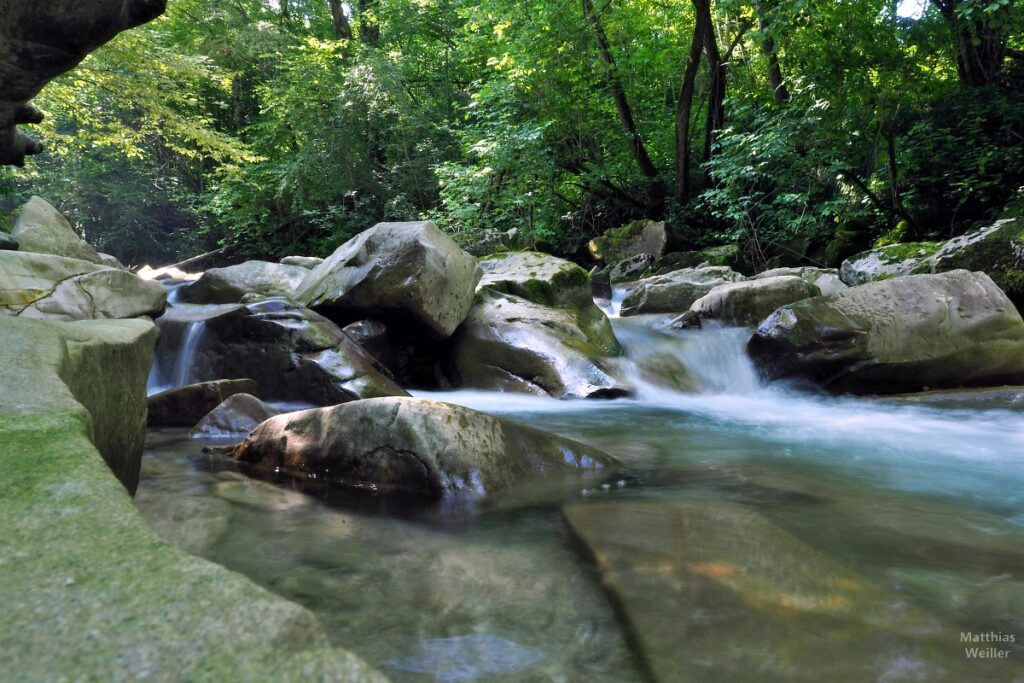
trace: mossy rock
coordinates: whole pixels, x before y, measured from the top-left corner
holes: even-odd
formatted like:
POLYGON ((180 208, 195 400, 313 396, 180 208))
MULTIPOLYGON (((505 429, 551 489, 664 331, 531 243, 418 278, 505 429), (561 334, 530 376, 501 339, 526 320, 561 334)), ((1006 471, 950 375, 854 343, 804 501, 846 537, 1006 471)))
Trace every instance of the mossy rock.
POLYGON ((665 223, 646 220, 637 220, 626 225, 608 230, 600 236, 591 241, 588 246, 592 256, 609 264, 613 264, 639 254, 647 254, 656 259, 664 254, 668 240, 665 223))
POLYGON ((914 273, 925 261, 940 249, 942 243, 930 242, 912 242, 885 246, 859 253, 845 260, 839 268, 841 281, 850 286, 856 286, 870 282, 914 273))
POLYGON ((477 288, 515 295, 537 304, 559 307, 582 307, 592 304, 590 275, 579 266, 569 261, 539 252, 523 251, 494 254, 476 260, 483 273, 477 288))

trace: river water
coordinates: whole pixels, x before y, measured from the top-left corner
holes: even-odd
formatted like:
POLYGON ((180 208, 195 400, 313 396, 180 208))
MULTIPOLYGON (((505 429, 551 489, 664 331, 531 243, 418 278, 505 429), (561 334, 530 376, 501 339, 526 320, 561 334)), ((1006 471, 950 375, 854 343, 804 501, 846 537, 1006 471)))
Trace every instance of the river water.
MULTIPOLYGON (((653 328, 651 320, 614 320, 630 369, 672 360, 688 369, 695 392, 675 390, 658 369, 633 370, 638 396, 609 401, 562 401, 487 392, 421 393, 594 444, 619 457, 627 466, 620 478, 555 502, 508 501, 487 509, 408 509, 380 502, 322 501, 293 488, 248 479, 221 456, 206 454, 179 429, 151 432, 136 503, 158 532, 186 549, 249 576, 260 585, 311 608, 320 618, 332 642, 362 656, 396 681, 567 681, 624 682, 648 680, 637 648, 614 611, 597 569, 570 534, 561 511, 565 502, 685 501, 739 506, 786 532, 802 548, 959 631, 1014 633, 1011 659, 1024 659, 1024 401, 1011 393, 994 402, 925 403, 901 400, 838 398, 760 383, 743 350, 749 331, 725 329, 666 334, 653 328)), ((908 652, 909 665, 870 680, 934 680, 908 652)), ((793 550, 759 543, 750 550, 768 557, 793 550)), ((755 639, 731 646, 757 651, 770 645, 755 639)), ((680 623, 706 624, 699 615, 681 611, 680 623)), ((835 680, 857 680, 837 662, 835 680)), ((712 634, 717 642, 728 643, 730 632, 712 634)))

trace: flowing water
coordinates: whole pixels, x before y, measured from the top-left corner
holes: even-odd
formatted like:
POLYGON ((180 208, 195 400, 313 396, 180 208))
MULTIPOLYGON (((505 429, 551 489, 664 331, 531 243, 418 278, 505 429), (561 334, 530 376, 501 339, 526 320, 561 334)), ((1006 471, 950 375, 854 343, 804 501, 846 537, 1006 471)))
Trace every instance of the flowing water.
MULTIPOLYGON (((680 392, 637 370, 638 395, 631 399, 568 402, 518 395, 468 391, 422 394, 516 420, 597 445, 621 458, 628 468, 617 481, 577 494, 580 501, 695 501, 701 504, 732 503, 784 530, 817 562, 834 562, 880 590, 960 631, 993 631, 1016 635, 1011 655, 1019 663, 1024 652, 1024 397, 1009 396, 997 403, 934 405, 898 400, 837 398, 760 384, 742 349, 749 332, 732 328, 665 334, 640 321, 616 320, 616 329, 631 365, 670 354, 688 368, 698 392, 680 392)), ((295 489, 247 479, 220 456, 207 455, 180 430, 151 433, 137 502, 158 531, 187 549, 240 572, 318 613, 333 643, 358 653, 397 681, 646 681, 641 659, 602 589, 599 572, 569 535, 560 503, 505 505, 481 511, 403 508, 392 504, 316 500, 295 489)), ((879 680, 930 680, 909 652, 879 680)), ((774 560, 791 547, 751 544, 751 550, 774 560)), ((680 612, 678 621, 713 630, 698 614, 680 612)), ((729 645, 758 652, 767 645, 755 640, 729 645)), ((843 673, 844 662, 836 662, 836 680, 857 680, 843 673)), ((727 643, 733 634, 722 631, 713 642, 727 643)), ((950 650, 962 658, 960 642, 949 642, 950 650)))

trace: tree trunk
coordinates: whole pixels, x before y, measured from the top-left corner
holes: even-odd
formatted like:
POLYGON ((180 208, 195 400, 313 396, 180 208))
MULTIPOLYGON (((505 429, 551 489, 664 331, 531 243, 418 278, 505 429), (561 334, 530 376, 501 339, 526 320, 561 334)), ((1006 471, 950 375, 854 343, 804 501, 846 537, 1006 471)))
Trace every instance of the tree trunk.
POLYGON ((710 8, 710 0, 693 0, 697 11, 697 26, 703 33, 704 48, 710 73, 708 114, 706 121, 704 159, 708 160, 712 157, 717 131, 722 128, 724 121, 724 102, 726 91, 726 65, 721 58, 719 50, 710 8))
POLYGON ((998 83, 1008 51, 1006 32, 995 24, 978 19, 963 18, 957 14, 957 7, 963 4, 964 0, 933 0, 945 20, 953 38, 959 80, 965 85, 981 87, 998 83))
POLYGON ((380 40, 380 25, 374 11, 377 4, 377 0, 359 0, 359 19, 360 37, 363 43, 372 47, 378 47, 380 40))
POLYGON ((691 44, 691 48, 683 76, 682 85, 677 102, 675 123, 676 165, 675 201, 679 204, 683 204, 689 200, 692 191, 690 172, 691 158, 690 129, 696 80, 704 47, 703 42, 703 32, 695 25, 691 44))
POLYGON ((335 30, 336 38, 340 40, 348 40, 352 38, 352 33, 351 26, 345 14, 340 0, 328 0, 335 30))
POLYGON ((594 9, 592 0, 582 0, 584 15, 593 32, 605 70, 605 76, 614 101, 622 125, 629 138, 630 150, 642 174, 649 182, 648 194, 651 211, 656 214, 663 211, 665 191, 656 168, 649 156, 639 132, 624 88, 618 76, 615 60, 606 34, 594 9))
POLYGON ((768 78, 776 103, 781 104, 789 100, 789 91, 785 84, 777 52, 775 40, 770 33, 766 17, 765 0, 755 0, 754 5, 758 20, 759 30, 764 36, 762 44, 762 50, 768 60, 768 78))

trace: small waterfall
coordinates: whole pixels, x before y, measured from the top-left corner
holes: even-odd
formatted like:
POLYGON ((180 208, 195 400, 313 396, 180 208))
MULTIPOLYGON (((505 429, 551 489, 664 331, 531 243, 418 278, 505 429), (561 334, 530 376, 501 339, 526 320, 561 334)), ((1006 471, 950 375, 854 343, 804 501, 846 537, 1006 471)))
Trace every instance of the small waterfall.
POLYGON ((620 316, 621 307, 624 300, 632 290, 632 288, 620 287, 613 287, 612 291, 612 295, 610 299, 605 299, 601 298, 595 299, 595 304, 611 319, 618 319, 620 316))
POLYGON ((186 323, 181 334, 181 343, 171 357, 171 362, 167 362, 167 354, 158 353, 154 359, 154 363, 147 384, 147 391, 150 395, 189 384, 195 381, 193 375, 193 369, 196 353, 202 341, 205 330, 205 320, 193 320, 186 323))

